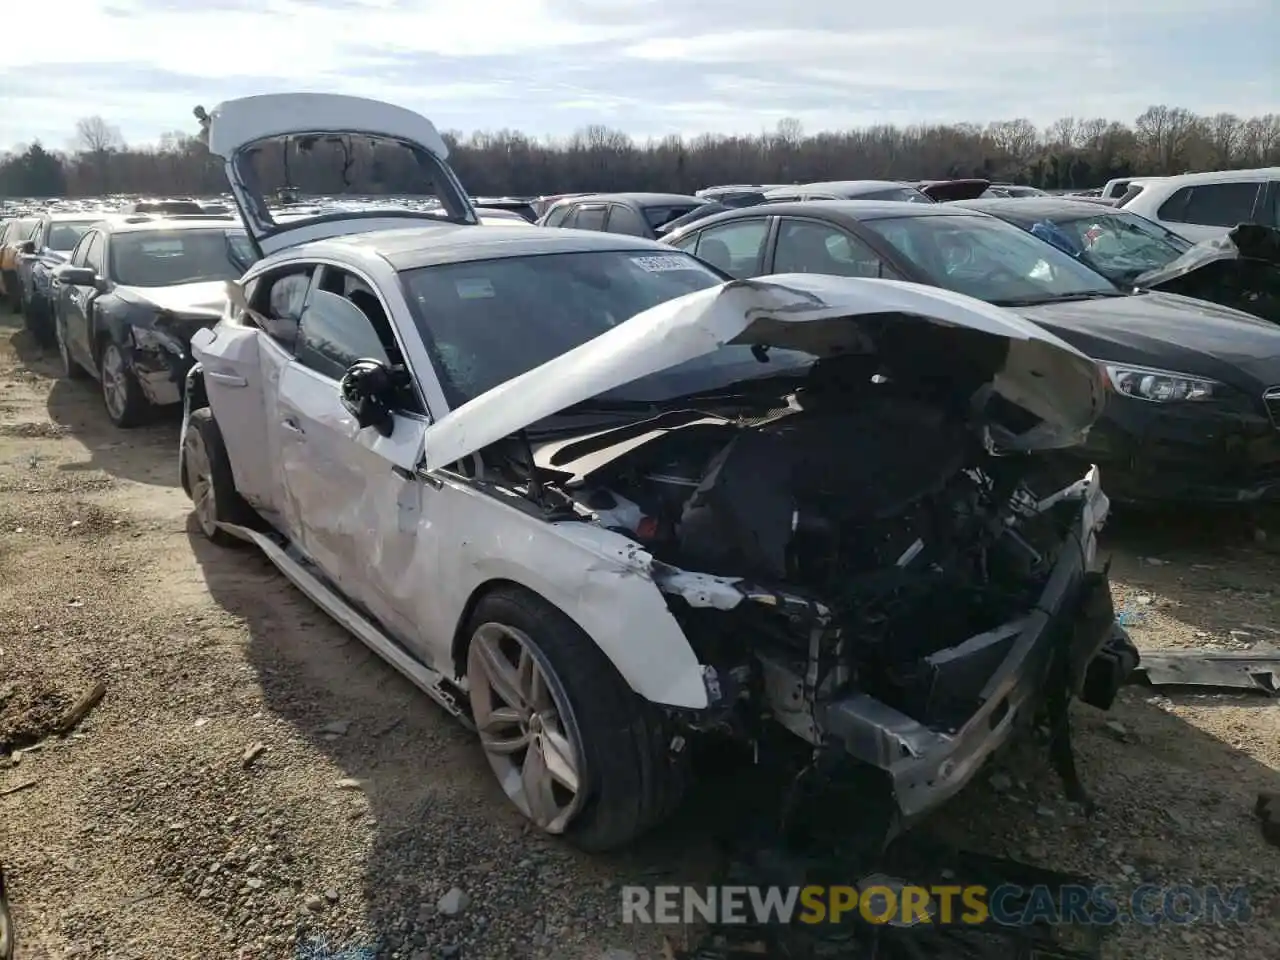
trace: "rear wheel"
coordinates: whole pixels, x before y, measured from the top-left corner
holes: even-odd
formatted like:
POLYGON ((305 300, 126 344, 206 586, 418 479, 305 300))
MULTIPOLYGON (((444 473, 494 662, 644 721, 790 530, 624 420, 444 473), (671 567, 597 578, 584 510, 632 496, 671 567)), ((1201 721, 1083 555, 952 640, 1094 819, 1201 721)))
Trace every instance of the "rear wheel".
POLYGON ((192 499, 195 516, 203 533, 214 543, 224 546, 241 545, 244 541, 221 528, 220 523, 253 526, 256 522, 252 509, 236 491, 231 467, 219 428, 209 408, 205 407, 192 412, 187 422, 181 455, 181 470, 183 485, 192 499))
POLYGON ((513 587, 496 589, 480 601, 470 623, 467 674, 473 717, 489 763, 509 800, 542 831, 563 835, 577 846, 590 851, 613 849, 633 840, 673 812, 683 794, 687 771, 686 751, 673 749, 673 734, 659 709, 633 692, 598 646, 564 613, 529 591, 513 587))
POLYGON ((102 349, 100 364, 101 388, 105 407, 109 417, 117 427, 130 428, 143 421, 149 409, 149 404, 133 372, 127 362, 123 351, 113 340, 107 340, 102 349))

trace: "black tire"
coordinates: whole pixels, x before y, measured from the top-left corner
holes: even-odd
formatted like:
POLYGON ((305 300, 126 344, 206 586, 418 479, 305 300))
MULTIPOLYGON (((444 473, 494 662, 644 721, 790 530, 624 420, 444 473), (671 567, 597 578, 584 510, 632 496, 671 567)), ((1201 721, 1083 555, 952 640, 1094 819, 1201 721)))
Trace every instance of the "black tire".
POLYGON ((57 346, 56 334, 53 328, 51 312, 47 306, 41 306, 38 301, 24 301, 20 308, 24 318, 24 327, 40 346, 47 349, 57 346))
POLYGON ((134 427, 144 422, 150 413, 151 407, 128 361, 126 352, 108 336, 103 341, 99 358, 99 378, 105 408, 109 418, 117 427, 125 429, 134 427), (112 363, 112 370, 116 370, 113 354, 118 358, 118 373, 108 372, 108 365, 112 363), (113 400, 110 393, 114 388, 119 390, 119 396, 113 400))
POLYGON ((245 541, 215 526, 220 522, 252 527, 257 526, 257 516, 236 490, 232 470, 220 430, 208 406, 191 412, 186 426, 181 459, 181 481, 184 489, 192 499, 197 522, 208 539, 219 546, 242 546, 245 541), (200 498, 202 476, 208 484, 208 502, 202 502, 200 498), (204 456, 204 464, 200 463, 199 456, 204 456))
POLYGON ((64 378, 71 380, 82 380, 88 378, 88 373, 71 355, 65 339, 65 325, 60 317, 53 316, 52 323, 54 330, 54 336, 62 365, 64 378))
POLYGON ((671 815, 681 802, 688 779, 688 748, 674 749, 675 732, 659 708, 635 693, 592 639, 561 611, 529 590, 513 586, 495 589, 480 600, 471 619, 467 636, 471 637, 483 623, 503 623, 525 632, 549 665, 574 712, 584 755, 586 797, 583 805, 563 834, 576 847, 594 853, 623 847, 671 815))

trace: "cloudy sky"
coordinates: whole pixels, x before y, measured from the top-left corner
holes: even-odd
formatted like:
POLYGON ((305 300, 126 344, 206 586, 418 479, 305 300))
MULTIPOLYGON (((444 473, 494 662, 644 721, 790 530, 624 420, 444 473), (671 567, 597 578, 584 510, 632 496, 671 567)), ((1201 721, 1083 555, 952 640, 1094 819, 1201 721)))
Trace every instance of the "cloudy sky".
MULTIPOLYGON (((1247 115, 1280 111, 1280 4, 1273 0, 970 0, 876 4, 821 0, 154 0, 57 0, 47 25, 33 22, 7 41, 0 63, 0 148, 38 138, 52 148, 69 146, 77 118, 99 113, 131 142, 153 141, 168 130, 194 131, 191 108, 249 94, 293 90, 340 92, 390 100, 426 113, 443 129, 515 129, 558 136, 595 122, 643 136, 671 133, 756 132, 795 116, 807 132, 866 124, 1030 118, 1042 126, 1065 114, 1130 120, 1153 102, 1247 115)), ((25 2, 5 16, 8 27, 44 8, 25 2)))

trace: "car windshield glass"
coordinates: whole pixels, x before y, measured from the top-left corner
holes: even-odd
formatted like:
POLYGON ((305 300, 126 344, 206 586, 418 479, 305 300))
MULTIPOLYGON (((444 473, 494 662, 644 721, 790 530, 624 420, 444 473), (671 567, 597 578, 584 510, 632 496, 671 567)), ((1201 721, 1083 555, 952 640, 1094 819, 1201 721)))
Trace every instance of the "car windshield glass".
POLYGON ((47 245, 51 250, 66 252, 72 250, 94 221, 79 221, 77 222, 59 222, 50 224, 49 237, 47 245))
POLYGON ((241 231, 187 229, 120 233, 111 239, 111 274, 115 281, 126 286, 153 287, 239 278, 255 259, 245 234, 241 231))
POLYGON ((1118 295, 1116 288, 1103 276, 1062 251, 1016 227, 992 217, 957 215, 901 217, 863 221, 863 225, 883 238, 925 275, 929 282, 991 303, 1014 305, 1040 303, 1097 296, 1118 295))
POLYGON ((1113 281, 1127 283, 1143 273, 1164 266, 1191 248, 1190 242, 1139 216, 1121 211, 1107 211, 1099 215, 1067 220, 1055 219, 1052 223, 1064 233, 1080 258, 1113 281))
MULTIPOLYGON (((440 376, 450 407, 455 407, 586 342, 656 304, 722 283, 716 274, 686 253, 633 250, 549 254, 422 267, 402 274, 408 301, 440 376)), ((728 346, 690 362, 628 383, 601 396, 608 400, 659 403, 691 393, 702 393, 755 376, 776 373, 786 365, 810 362, 806 354, 791 359, 785 351, 772 351, 763 364, 747 346, 728 346)))

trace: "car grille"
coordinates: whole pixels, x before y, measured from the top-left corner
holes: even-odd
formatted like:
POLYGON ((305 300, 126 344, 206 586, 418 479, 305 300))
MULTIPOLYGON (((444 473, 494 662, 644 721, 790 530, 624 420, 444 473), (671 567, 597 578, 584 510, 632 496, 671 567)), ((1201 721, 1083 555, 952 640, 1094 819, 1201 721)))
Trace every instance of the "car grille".
POLYGON ((1263 401, 1274 427, 1280 428, 1280 386, 1274 386, 1264 391, 1263 397, 1263 401))

